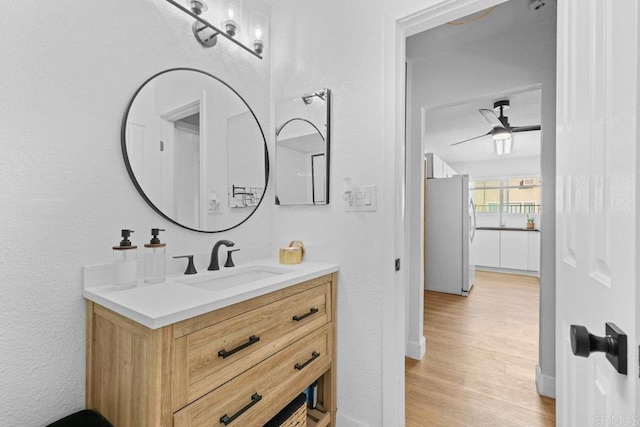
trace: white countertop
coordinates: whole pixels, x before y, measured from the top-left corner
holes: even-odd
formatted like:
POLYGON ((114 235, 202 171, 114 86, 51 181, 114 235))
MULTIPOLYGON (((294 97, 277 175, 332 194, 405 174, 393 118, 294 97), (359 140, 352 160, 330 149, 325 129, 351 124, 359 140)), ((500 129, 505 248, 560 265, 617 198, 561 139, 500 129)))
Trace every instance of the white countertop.
POLYGON ((218 309, 285 288, 292 285, 338 271, 340 267, 336 264, 326 264, 307 261, 294 265, 282 265, 275 259, 265 259, 244 263, 232 268, 223 268, 219 271, 207 271, 192 275, 180 275, 168 277, 163 283, 149 284, 139 281, 136 287, 122 290, 113 289, 109 281, 113 267, 109 265, 84 266, 84 297, 151 329, 156 329, 218 309), (218 278, 252 266, 263 266, 285 272, 250 282, 211 290, 204 289, 178 282, 211 279, 218 278))

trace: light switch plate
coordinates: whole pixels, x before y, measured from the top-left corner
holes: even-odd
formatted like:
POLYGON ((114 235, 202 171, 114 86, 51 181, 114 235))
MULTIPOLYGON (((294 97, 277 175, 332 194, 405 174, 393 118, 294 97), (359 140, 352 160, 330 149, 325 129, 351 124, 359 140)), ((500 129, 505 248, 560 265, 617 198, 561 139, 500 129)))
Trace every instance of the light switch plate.
POLYGON ((377 211, 377 186, 373 185, 369 186, 351 187, 350 192, 346 193, 347 197, 345 199, 345 210, 348 212, 371 211, 377 211))

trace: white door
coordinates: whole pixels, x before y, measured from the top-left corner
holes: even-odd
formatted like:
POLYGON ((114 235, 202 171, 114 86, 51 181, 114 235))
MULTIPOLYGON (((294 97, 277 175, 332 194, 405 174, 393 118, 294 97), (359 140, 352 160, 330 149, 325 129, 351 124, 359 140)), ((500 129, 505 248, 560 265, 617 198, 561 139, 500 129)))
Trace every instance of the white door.
POLYGON ((556 326, 557 396, 557 426, 640 426, 638 388, 638 254, 637 204, 638 200, 638 0, 558 0, 557 161, 557 313, 556 326), (606 322, 613 322, 628 334, 628 374, 619 374, 603 353, 593 353, 587 358, 573 356, 570 342, 570 328, 572 324, 585 326, 593 335, 604 336, 606 322))
POLYGON ((174 214, 173 218, 180 223, 193 228, 201 228, 200 219, 200 136, 197 130, 191 129, 175 122, 174 151, 174 214))

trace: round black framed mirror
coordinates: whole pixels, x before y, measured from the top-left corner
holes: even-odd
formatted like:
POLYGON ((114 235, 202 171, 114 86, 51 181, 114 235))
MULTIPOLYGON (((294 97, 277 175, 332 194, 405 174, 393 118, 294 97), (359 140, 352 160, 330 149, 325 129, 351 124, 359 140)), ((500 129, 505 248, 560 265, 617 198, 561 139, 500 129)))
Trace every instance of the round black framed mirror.
POLYGON ((179 226, 195 231, 210 233, 226 231, 241 225, 251 217, 263 200, 269 177, 269 155, 264 133, 253 111, 242 97, 228 84, 211 74, 193 68, 174 68, 157 73, 144 82, 131 99, 123 118, 121 133, 121 146, 126 167, 133 183, 145 201, 160 215, 179 226))

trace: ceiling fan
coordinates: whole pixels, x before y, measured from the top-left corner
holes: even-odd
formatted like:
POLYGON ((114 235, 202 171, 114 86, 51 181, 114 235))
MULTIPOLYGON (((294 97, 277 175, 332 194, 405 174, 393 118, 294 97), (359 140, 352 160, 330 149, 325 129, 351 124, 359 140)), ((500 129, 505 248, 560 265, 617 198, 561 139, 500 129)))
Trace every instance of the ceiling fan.
POLYGON ((510 100, 502 100, 494 102, 494 110, 499 109, 499 117, 493 110, 485 109, 480 109, 479 111, 493 128, 485 134, 451 144, 453 146, 484 137, 490 135, 495 142, 496 146, 496 151, 498 155, 509 154, 511 150, 512 140, 512 134, 519 132, 540 131, 541 125, 521 126, 512 126, 509 124, 508 117, 504 116, 504 111, 510 107, 510 100))

